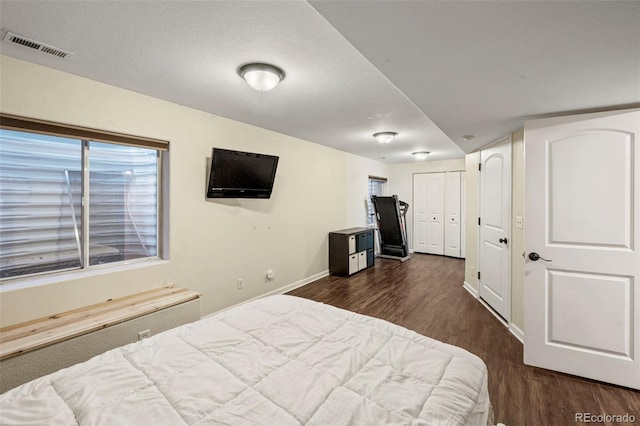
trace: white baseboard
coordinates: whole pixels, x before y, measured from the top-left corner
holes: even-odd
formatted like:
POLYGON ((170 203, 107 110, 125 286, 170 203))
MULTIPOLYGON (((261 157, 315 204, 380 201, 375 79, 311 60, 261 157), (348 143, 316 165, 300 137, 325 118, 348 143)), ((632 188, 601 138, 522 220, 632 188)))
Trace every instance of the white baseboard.
POLYGON ((499 315, 491 308, 489 304, 485 302, 482 298, 478 297, 479 302, 503 325, 508 328, 509 327, 509 323, 503 318, 499 315))
POLYGON ((512 323, 512 324, 509 325, 509 330, 523 345, 524 343, 524 331, 512 323))
POLYGON ((478 290, 477 290, 467 282, 465 280, 462 287, 469 292, 474 298, 478 299, 479 297, 479 295, 478 290))
POLYGON ((254 298, 256 299, 272 295, 279 294, 283 294, 325 277, 329 276, 329 270, 326 270, 308 277, 277 289, 269 292, 261 296, 254 298))
POLYGON ((479 292, 474 288, 467 282, 465 281, 462 287, 469 292, 473 297, 479 300, 481 304, 485 306, 485 308, 499 320, 501 324, 507 327, 510 332, 524 345, 524 332, 518 327, 512 323, 508 323, 501 317, 483 300, 479 298, 479 292))
POLYGON ((207 318, 227 310, 246 303, 266 297, 279 294, 283 294, 325 277, 329 276, 329 269, 321 272, 284 286, 252 298, 222 309, 213 313, 203 316, 202 319, 207 318))

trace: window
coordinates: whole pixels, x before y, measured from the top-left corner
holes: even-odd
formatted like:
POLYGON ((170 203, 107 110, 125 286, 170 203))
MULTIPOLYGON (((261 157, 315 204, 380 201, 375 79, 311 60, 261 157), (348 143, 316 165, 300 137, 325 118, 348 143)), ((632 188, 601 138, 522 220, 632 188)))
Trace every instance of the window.
POLYGON ((372 195, 380 196, 384 195, 387 179, 377 177, 369 176, 368 183, 368 214, 367 221, 368 225, 372 225, 376 224, 375 215, 374 209, 371 200, 372 195))
POLYGON ((156 146, 144 139, 41 122, 33 122, 2 115, 0 123, 0 279, 7 279, 48 272, 72 269, 82 269, 111 263, 159 257, 161 240, 160 181, 162 152, 167 146, 156 146))

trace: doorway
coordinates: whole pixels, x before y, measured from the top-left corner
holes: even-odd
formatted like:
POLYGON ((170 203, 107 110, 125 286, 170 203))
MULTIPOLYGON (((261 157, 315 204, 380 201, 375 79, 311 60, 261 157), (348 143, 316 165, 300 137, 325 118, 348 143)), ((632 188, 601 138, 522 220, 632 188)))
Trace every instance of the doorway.
POLYGON ((511 145, 511 135, 481 151, 480 160, 480 214, 479 221, 480 231, 479 254, 479 297, 485 302, 503 319, 509 324, 511 315, 511 252, 510 248, 511 234, 511 172, 512 168, 511 145))

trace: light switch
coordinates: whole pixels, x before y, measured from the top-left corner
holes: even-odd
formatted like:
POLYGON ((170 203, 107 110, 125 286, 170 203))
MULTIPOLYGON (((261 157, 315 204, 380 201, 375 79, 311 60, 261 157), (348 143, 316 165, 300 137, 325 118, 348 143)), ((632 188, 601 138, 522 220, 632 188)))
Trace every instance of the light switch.
POLYGON ((521 216, 516 216, 515 221, 515 227, 521 229, 523 228, 523 217, 521 216))

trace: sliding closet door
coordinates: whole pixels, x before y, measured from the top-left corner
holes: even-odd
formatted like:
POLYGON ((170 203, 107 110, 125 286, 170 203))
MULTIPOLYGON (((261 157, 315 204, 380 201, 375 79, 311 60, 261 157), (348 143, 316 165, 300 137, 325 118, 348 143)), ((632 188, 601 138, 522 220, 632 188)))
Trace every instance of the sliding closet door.
POLYGON ((412 246, 414 252, 427 253, 427 231, 428 223, 427 200, 427 178, 426 174, 413 174, 413 231, 412 246))
POLYGON ((445 240, 444 255, 455 257, 460 257, 461 253, 460 245, 461 239, 461 172, 446 172, 445 177, 445 209, 444 242, 445 240))

